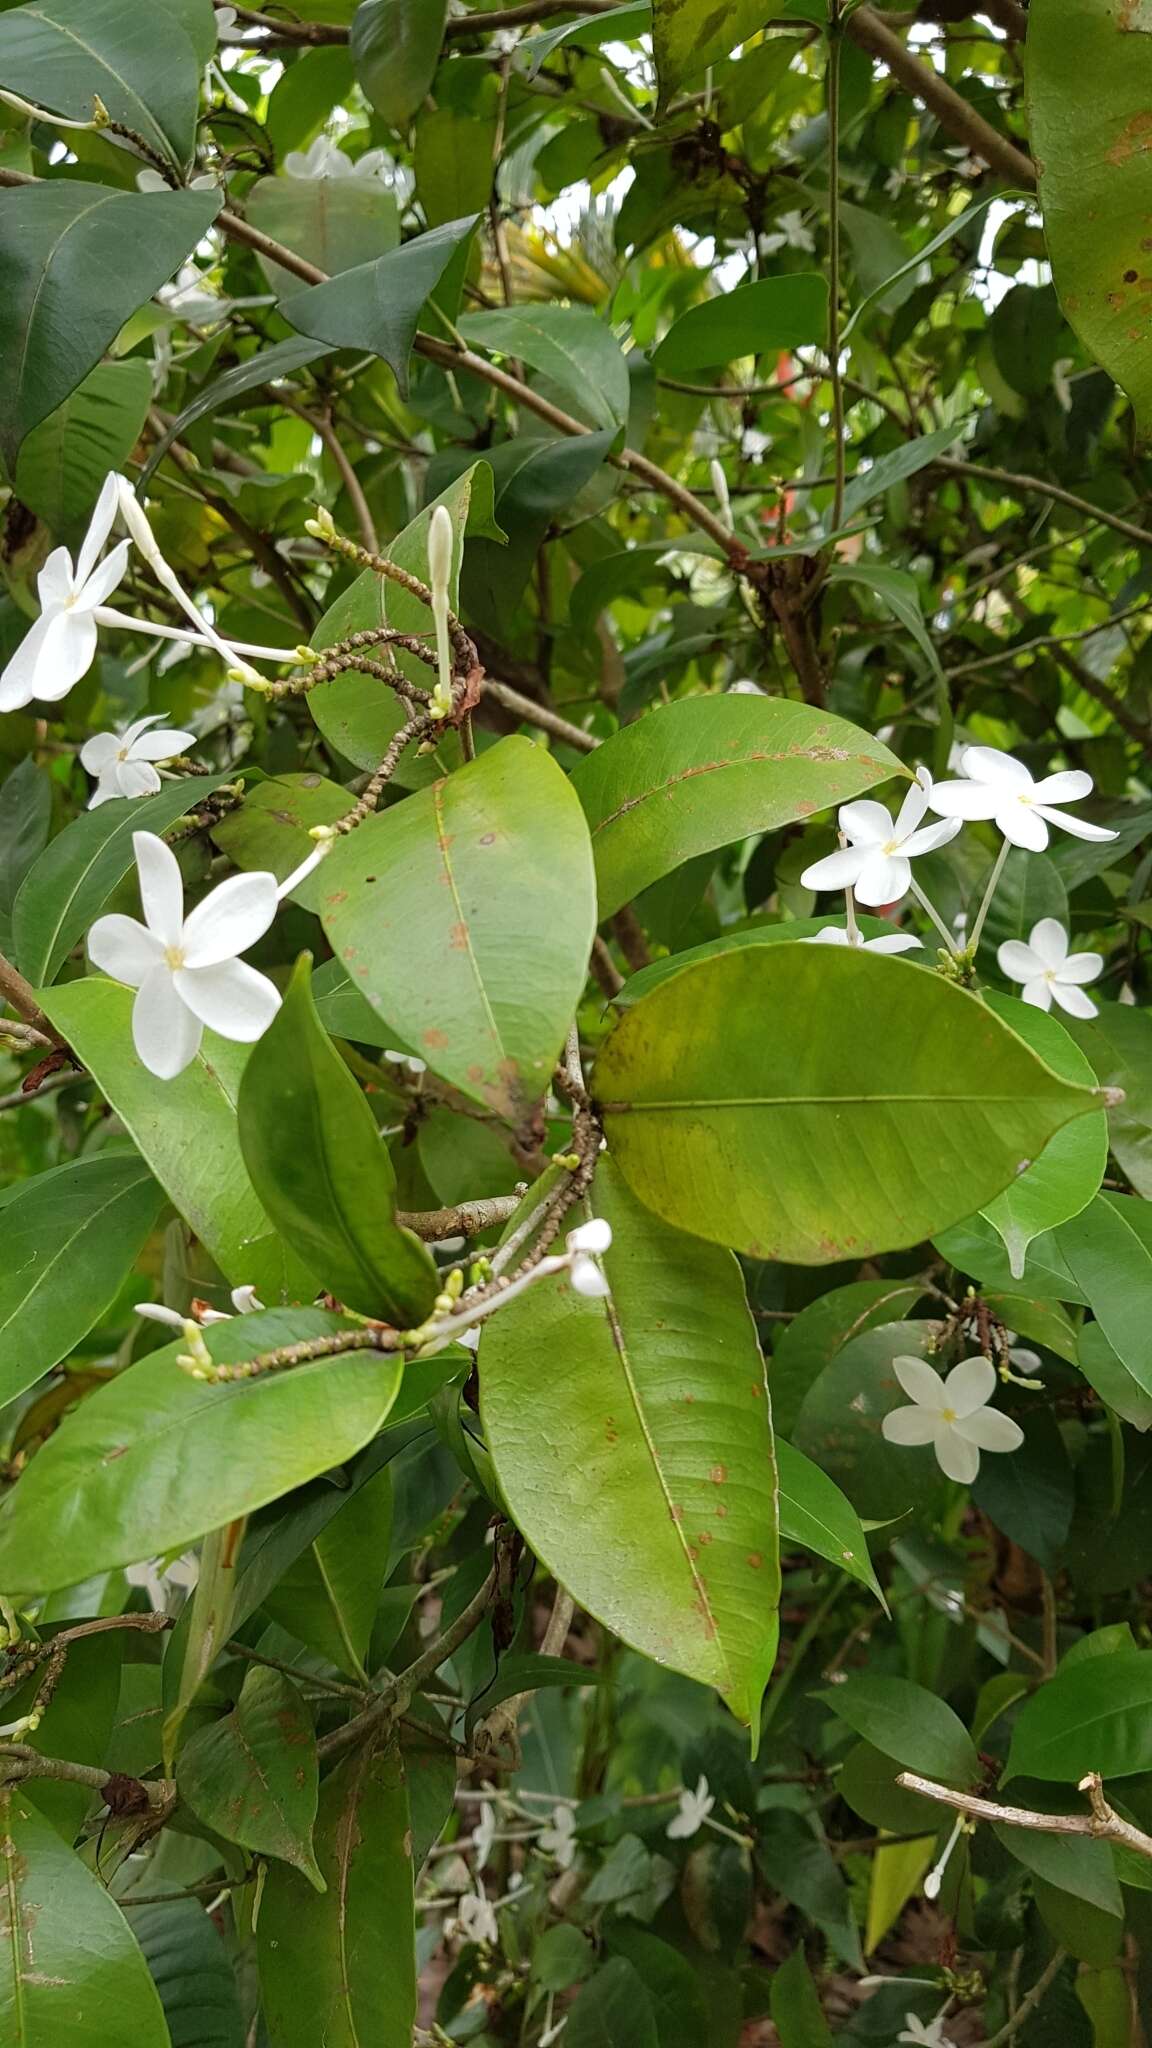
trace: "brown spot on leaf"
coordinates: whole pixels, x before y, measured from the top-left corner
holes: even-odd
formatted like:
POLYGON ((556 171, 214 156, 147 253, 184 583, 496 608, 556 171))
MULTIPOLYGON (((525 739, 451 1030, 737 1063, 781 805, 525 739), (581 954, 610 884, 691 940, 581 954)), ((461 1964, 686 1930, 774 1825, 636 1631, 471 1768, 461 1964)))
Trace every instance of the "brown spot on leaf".
POLYGON ((714 1484, 723 1484, 727 1481, 728 1473, 726 1466, 722 1462, 710 1467, 709 1478, 714 1484))

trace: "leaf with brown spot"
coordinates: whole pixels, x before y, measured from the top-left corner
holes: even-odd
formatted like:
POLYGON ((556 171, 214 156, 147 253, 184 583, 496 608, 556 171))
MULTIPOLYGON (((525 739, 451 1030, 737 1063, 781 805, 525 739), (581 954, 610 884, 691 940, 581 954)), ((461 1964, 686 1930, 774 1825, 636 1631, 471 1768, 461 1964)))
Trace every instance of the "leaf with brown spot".
POLYGON ((275 1670, 258 1667, 248 1673, 233 1712, 194 1734, 179 1754, 176 1779, 182 1797, 199 1819, 216 1833, 260 1854, 279 1858, 293 1865, 319 1890, 324 1885, 312 1848, 312 1829, 316 1817, 318 1773, 315 1739, 307 1708, 292 1681, 275 1670))

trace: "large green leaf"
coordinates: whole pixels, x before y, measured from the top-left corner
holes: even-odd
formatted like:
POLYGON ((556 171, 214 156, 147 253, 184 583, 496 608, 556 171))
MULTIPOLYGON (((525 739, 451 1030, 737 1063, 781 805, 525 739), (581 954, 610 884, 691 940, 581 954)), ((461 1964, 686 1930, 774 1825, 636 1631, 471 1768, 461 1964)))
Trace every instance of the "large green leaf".
MULTIPOLYGON (((407 714, 394 693, 376 678, 352 671, 313 688, 307 697, 310 711, 325 739, 362 770, 376 768, 407 714)), ((442 504, 453 518, 454 544, 449 593, 452 609, 459 609, 459 581, 466 534, 481 533, 498 540, 502 534, 494 519, 491 467, 482 462, 470 466, 422 510, 388 547, 388 557, 400 568, 428 583, 427 537, 433 513, 442 504)), ((435 630, 429 606, 396 583, 368 569, 337 597, 312 633, 311 644, 319 651, 357 632, 380 626, 430 639, 435 630)), ((411 751, 402 759, 394 779, 400 786, 423 787, 460 764, 459 744, 454 734, 442 739, 431 757, 415 757, 411 751)), ((428 687, 429 668, 402 650, 395 657, 402 674, 428 687)))
POLYGON ((544 749, 514 736, 497 743, 462 770, 365 823, 340 842, 323 867, 322 917, 330 942, 376 1011, 443 1077, 473 1099, 514 1123, 545 1090, 584 982, 595 926, 594 877, 587 827, 569 781, 544 749))
MULTIPOLYGON (((6 194, 0 216, 0 257, 6 288, 0 304, 0 349, 7 366, 0 403, 0 452, 11 470, 24 437, 62 403, 94 367, 124 321, 169 278, 207 230, 220 206, 220 192, 129 193, 69 179, 21 187, 6 194)), ((0 35, 23 11, 0 16, 0 35)), ((10 70, 0 61, 7 85, 16 84, 10 70)), ((148 33, 132 0, 125 0, 148 33)))
POLYGON ((1063 1667, 1025 1703, 1015 1723, 1005 1774, 1076 1783, 1090 1771, 1107 1778, 1128 1776, 1152 1770, 1152 1654, 1133 1649, 1085 1659, 1063 1667))
MULTIPOLYGON (((652 961, 649 965, 630 975, 613 1000, 618 1009, 628 1008, 657 986, 678 974, 687 966, 741 948, 803 941, 828 928, 843 928, 843 914, 835 914, 821 917, 792 918, 725 929, 717 938, 652 961)), ((892 926, 885 919, 857 912, 857 925, 864 938, 891 936, 892 926)))
POLYGON ((613 1227, 613 1244, 603 1263, 612 1291, 607 1300, 580 1298, 563 1279, 539 1284, 485 1327, 480 1353, 481 1413, 500 1487, 529 1544, 582 1605, 645 1654, 720 1690, 739 1719, 753 1722, 775 1656, 778 1590, 776 1475, 763 1365, 735 1259, 660 1223, 638 1204, 605 1161, 598 1172, 592 1202, 613 1227))
POLYGON ((109 1153, 79 1159, 18 1185, 4 1209, 4 1256, 0 1276, 0 1408, 15 1398, 80 1342, 118 1293, 157 1220, 166 1198, 137 1155, 109 1153))
POLYGON ((180 167, 187 163, 193 151, 201 69, 196 47, 174 12, 169 11, 160 29, 152 12, 131 0, 35 0, 35 4, 12 9, 0 16, 0 73, 7 88, 72 119, 91 119, 97 95, 114 121, 138 132, 150 146, 180 167))
POLYGON ((273 2048, 410 2048, 416 2009, 412 1841, 403 1761, 397 1750, 373 1750, 370 1745, 349 1757, 323 1783, 314 1837, 317 1859, 327 1890, 321 1895, 300 1875, 279 1865, 269 1871, 256 1930, 265 2019, 273 2048))
POLYGON ((428 93, 437 67, 447 10, 447 0, 362 0, 352 20, 350 44, 357 80, 368 100, 391 128, 404 129, 428 93))
POLYGON ((341 1500, 340 1512, 316 1533, 308 1547, 289 1565, 263 1603, 267 1612, 297 1639, 358 1682, 368 1683, 364 1663, 387 1572, 392 1521, 393 1482, 386 1465, 372 1480, 341 1500))
POLYGON ((1092 1022, 1072 1020, 1065 1026, 1089 1059, 1100 1083, 1123 1092, 1123 1098, 1109 1106, 1108 1118, 1112 1152, 1138 1195, 1152 1200, 1152 1013, 1124 1003, 1102 1001, 1092 1022))
POLYGON ((122 471, 142 431, 153 397, 151 366, 138 357, 129 361, 98 364, 63 404, 25 438, 17 461, 14 486, 17 497, 60 535, 66 536, 88 518, 109 470, 122 471))
POLYGON ((908 773, 884 745, 840 719, 785 700, 727 694, 685 699, 656 710, 623 729, 579 764, 571 778, 587 814, 595 852, 601 917, 608 916, 644 888, 690 858, 757 832, 770 831, 842 802, 890 776, 908 773))
MULTIPOLYGON (((260 230, 331 276, 375 259, 400 244, 399 211, 395 194, 377 178, 304 178, 270 177, 259 179, 246 196, 245 217, 260 230)), ((299 278, 279 265, 263 258, 264 267, 276 292, 299 292, 299 278)))
POLYGON ((894 1357, 924 1357, 935 1332, 935 1324, 920 1322, 887 1322, 864 1330, 837 1350, 811 1385, 794 1424, 794 1444, 835 1482, 865 1521, 885 1522, 918 1506, 940 1486, 942 1479, 931 1448, 892 1445, 881 1433, 885 1416, 908 1401, 893 1369, 894 1357))
POLYGON ((309 1713, 296 1686, 277 1670, 257 1667, 248 1671, 233 1711, 195 1733, 180 1752, 177 1774, 178 1791, 197 1817, 215 1833, 261 1855, 283 1859, 319 1888, 323 1885, 311 1845, 317 1807, 318 1773, 316 1741, 309 1713))
POLYGON ((372 351, 392 367, 402 397, 407 397, 409 357, 421 313, 452 259, 472 235, 478 216, 445 223, 371 261, 356 266, 333 279, 286 298, 280 309, 291 325, 304 334, 337 347, 372 351))
POLYGON ((766 17, 763 0, 730 0, 723 7, 714 0, 653 0, 653 38, 662 104, 686 81, 701 78, 705 69, 727 56, 730 51, 764 26, 766 17))
POLYGON ((820 273, 801 274, 763 279, 730 292, 722 292, 685 312, 672 326, 652 358, 659 373, 667 375, 688 375, 729 363, 737 359, 821 342, 826 337, 828 320, 828 284, 820 273))
POLYGON ((28 1800, 20 1786, 0 1786, 0 1870, 6 1937, 0 1949, 0 2039, 13 2048, 121 2048, 128 2038, 136 2048, 170 2048, 162 2007, 146 1964, 119 1909, 104 1886, 28 1800))
MULTIPOLYGON (((44 1591, 184 1546, 328 1470, 361 1449, 381 1427, 397 1395, 401 1374, 397 1360, 376 1353, 321 1360, 286 1371, 213 1385, 196 1381, 176 1362, 183 1345, 178 1340, 118 1377, 81 1405, 39 1451, 0 1507, 0 1586, 44 1591)), ((242 1362, 275 1347, 333 1334, 348 1325, 317 1309, 267 1311, 213 1325, 205 1332, 209 1351, 218 1362, 242 1362)))
POLYGON ((978 998, 905 962, 856 950, 798 945, 745 949, 685 970, 626 1012, 598 1057, 594 1081, 613 1155, 636 1194, 666 1220, 757 1257, 817 1264, 915 1244, 998 1194, 1063 1124, 1098 1105, 1098 1094, 1057 1078, 978 998))
POLYGON ((318 1287, 315 1279, 275 1236, 245 1169, 237 1132, 236 1103, 249 1048, 208 1034, 196 1059, 175 1080, 159 1081, 138 1060, 131 1037, 132 991, 102 978, 89 978, 42 992, 41 999, 52 1021, 72 1045, 125 1126, 162 1187, 233 1285, 254 1284, 263 1299, 273 1303, 287 1294, 311 1300, 318 1287))
POLYGON ((424 1243, 395 1223, 396 1183, 392 1163, 366 1099, 319 1022, 310 990, 310 957, 305 955, 297 966, 280 1012, 250 1054, 239 1089, 238 1118, 241 1148, 255 1189, 275 1227, 331 1294, 352 1309, 409 1328, 424 1322, 439 1288, 436 1267, 424 1243))
POLYGON ((21 971, 35 984, 50 983, 133 863, 133 835, 139 831, 161 835, 228 777, 222 774, 208 777, 189 777, 169 784, 153 796, 139 799, 115 798, 76 819, 52 841, 28 873, 17 896, 13 911, 14 942, 21 971))
POLYGON ((609 324, 589 307, 544 304, 496 309, 464 316, 459 327, 467 342, 531 365, 561 394, 561 402, 591 425, 615 432, 626 424, 632 400, 628 364, 609 324))
POLYGON ((962 1722, 946 1702, 920 1685, 901 1678, 852 1674, 835 1688, 821 1695, 827 1705, 861 1737, 908 1769, 934 1775, 961 1786, 974 1782, 980 1774, 977 1750, 962 1722))
POLYGON ((1152 101, 1152 44, 1146 7, 1134 0, 1032 0, 1026 49, 1031 141, 1036 161, 1045 232, 1055 280, 1065 315, 1089 352, 1130 395, 1143 430, 1152 426, 1152 360, 1149 355, 1148 253, 1145 247, 1149 193, 1147 150, 1148 111, 1152 101), (1084 108, 1093 109, 1090 128, 1084 122, 1084 108))
MULTIPOLYGON (((1027 1248, 1038 1235, 1061 1225, 1087 1207, 1098 1190, 1108 1162, 1108 1128, 1104 1111, 1078 1118, 1055 1134, 1032 1164, 982 1212, 1003 1238, 1014 1280, 1022 1278, 1027 1248)), ((1055 1072, 1068 1082, 1091 1087, 1096 1079, 1092 1066, 1055 1017, 1014 997, 992 994, 987 999, 991 1008, 1055 1072)))
POLYGON ((136 1908, 130 1898, 122 1902, 131 1930, 143 1953, 159 1993, 173 2048, 245 2048, 246 2032, 235 1973, 220 1934, 200 1900, 186 1897, 136 1908))
POLYGON ((1056 1233, 1056 1241, 1110 1348, 1140 1387, 1152 1395, 1152 1360, 1148 1339, 1148 1313, 1152 1292, 1152 1206, 1136 1198, 1102 1194, 1056 1233))
POLYGON ((565 2031, 571 2048, 659 2048, 660 2040, 652 1998, 635 1966, 622 1955, 609 1960, 582 1988, 571 2010, 565 2031))

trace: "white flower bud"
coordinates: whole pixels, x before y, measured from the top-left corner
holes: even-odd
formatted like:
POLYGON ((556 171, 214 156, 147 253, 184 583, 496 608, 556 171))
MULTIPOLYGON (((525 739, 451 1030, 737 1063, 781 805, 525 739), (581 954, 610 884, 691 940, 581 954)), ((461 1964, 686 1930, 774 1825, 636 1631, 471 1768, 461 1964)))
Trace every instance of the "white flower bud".
POLYGON ((610 1224, 603 1218, 594 1218, 570 1232, 566 1238, 569 1251, 602 1254, 611 1247, 613 1236, 610 1224))
POLYGON ((442 591, 446 599, 450 586, 454 540, 452 520, 445 506, 439 505, 432 514, 428 535, 428 552, 429 580, 434 596, 442 591))
POLYGON ((573 1260, 571 1268, 571 1280, 574 1291, 587 1298, 606 1298, 611 1291, 608 1281, 595 1259, 584 1253, 578 1253, 573 1260))

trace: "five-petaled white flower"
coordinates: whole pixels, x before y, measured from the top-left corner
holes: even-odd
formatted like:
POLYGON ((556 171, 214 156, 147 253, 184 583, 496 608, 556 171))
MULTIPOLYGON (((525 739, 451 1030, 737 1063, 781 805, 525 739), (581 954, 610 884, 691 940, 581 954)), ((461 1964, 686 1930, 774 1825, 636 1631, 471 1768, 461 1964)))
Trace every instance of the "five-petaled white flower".
POLYGON ((961 820, 992 820, 1011 845, 1030 851, 1045 851, 1049 842, 1049 825, 1056 826, 1077 837, 1099 843, 1116 838, 1116 832, 1087 822, 1058 807, 1090 796, 1094 785, 1091 776, 1080 770, 1059 771, 1036 781, 1025 765, 999 749, 983 746, 967 747, 961 758, 962 780, 939 783, 930 795, 931 807, 942 817, 961 820))
POLYGON ((977 1478, 981 1450, 998 1453, 1018 1450, 1025 1438, 1017 1422, 987 1405, 997 1383, 997 1371, 989 1359, 980 1355, 960 1362, 943 1381, 930 1364, 913 1356, 893 1359, 893 1371, 914 1406, 898 1408, 884 1417, 881 1432, 888 1441, 905 1446, 933 1445, 939 1466, 949 1479, 969 1485, 977 1478))
POLYGON ((132 835, 145 923, 116 912, 97 919, 88 936, 88 955, 96 967, 138 991, 131 1016, 135 1049, 146 1068, 161 1079, 173 1079, 195 1058, 205 1026, 228 1039, 251 1043, 262 1035, 279 1008, 280 996, 272 982, 236 957, 257 942, 272 925, 282 890, 272 873, 256 871, 231 877, 218 886, 185 918, 182 877, 176 857, 160 838, 146 832, 132 835))
POLYGON ((604 1219, 594 1218, 567 1234, 566 1242, 571 1258, 570 1275, 573 1288, 578 1293, 589 1298, 605 1298, 611 1293, 610 1285, 598 1262, 599 1257, 610 1248, 612 1241, 612 1228, 604 1219))
POLYGON ((495 1912, 490 1901, 482 1893, 464 1893, 459 1900, 457 1914, 446 1931, 459 1934, 465 1941, 494 1945, 499 1941, 499 1930, 495 1912))
POLYGON ((577 1846, 575 1836, 575 1816, 571 1807, 559 1805, 553 1809, 550 1822, 538 1835, 538 1846, 543 1853, 552 1857, 562 1869, 570 1868, 574 1860, 577 1846))
POLYGON ((707 1777, 701 1774, 694 1792, 686 1788, 680 1792, 677 1812, 669 1822, 666 1829, 666 1836, 671 1839, 688 1839, 696 1835, 707 1820, 715 1804, 715 1798, 710 1794, 707 1777))
POLYGON ((896 902, 906 894, 911 882, 911 860, 947 844, 961 829, 960 819, 920 827, 932 796, 931 776, 921 768, 894 822, 887 808, 875 800, 856 801, 841 807, 838 816, 839 826, 850 845, 810 865, 801 876, 802 887, 819 890, 852 888, 859 902, 871 908, 896 902))
POLYGON ((79 758, 86 771, 97 778, 97 785, 87 807, 93 810, 115 797, 133 798, 159 792, 162 781, 153 763, 170 761, 195 743, 195 734, 178 730, 149 730, 159 724, 163 714, 156 714, 134 721, 121 736, 108 732, 92 736, 81 749, 79 758))
POLYGON ((777 231, 760 236, 761 252, 770 256, 787 247, 809 254, 815 251, 815 240, 809 229, 805 226, 802 212, 797 209, 785 213, 779 217, 777 231))
POLYGON ((848 946, 854 949, 890 955, 921 948, 922 941, 912 933, 896 932, 880 935, 872 939, 864 939, 860 934, 853 935, 844 927, 828 926, 818 933, 807 936, 801 943, 820 945, 848 946))
POLYGON ((35 700, 58 702, 90 668, 97 646, 97 622, 94 614, 118 586, 126 570, 130 544, 122 540, 101 563, 99 559, 118 512, 118 479, 112 474, 105 482, 74 566, 68 549, 60 546, 49 555, 36 581, 42 612, 0 675, 0 711, 13 711, 35 700))
POLYGON ((1084 992, 1084 985, 1096 981, 1103 970, 1103 957, 1096 952, 1069 953, 1069 934, 1055 918, 1045 918, 1033 925, 1028 942, 1013 939, 1000 945, 997 956, 1001 971, 1010 979, 1023 984, 1022 995, 1024 1002, 1047 1011, 1054 1001, 1061 1009, 1080 1019, 1098 1015, 1097 1005, 1084 992))
POLYGON ((943 2014, 939 2014, 930 2022, 922 2022, 913 2013, 905 2013, 906 2028, 896 2038, 899 2044, 911 2044, 911 2048, 949 2048, 948 2039, 943 2032, 943 2014))

